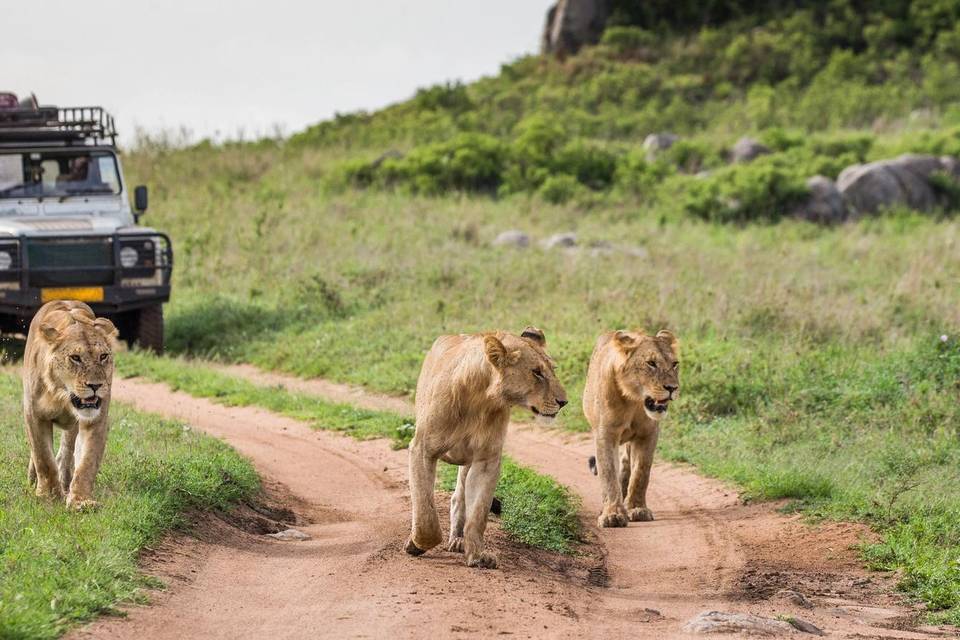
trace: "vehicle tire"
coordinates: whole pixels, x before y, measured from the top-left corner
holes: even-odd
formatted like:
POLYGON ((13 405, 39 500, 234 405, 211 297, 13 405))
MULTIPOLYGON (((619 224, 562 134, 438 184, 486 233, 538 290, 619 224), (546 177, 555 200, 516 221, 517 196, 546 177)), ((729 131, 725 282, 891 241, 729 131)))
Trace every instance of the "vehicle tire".
POLYGON ((164 329, 162 305, 156 304, 137 311, 134 320, 136 329, 133 338, 134 343, 144 349, 152 351, 158 355, 163 354, 164 344, 164 329))

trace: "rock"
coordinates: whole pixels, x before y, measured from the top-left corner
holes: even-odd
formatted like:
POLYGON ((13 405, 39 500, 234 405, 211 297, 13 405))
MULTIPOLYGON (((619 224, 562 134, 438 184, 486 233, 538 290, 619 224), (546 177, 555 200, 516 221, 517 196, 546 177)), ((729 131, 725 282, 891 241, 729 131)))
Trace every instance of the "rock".
POLYGON ((845 220, 847 216, 847 210, 842 195, 834 182, 826 177, 817 175, 808 179, 806 185, 809 190, 809 194, 806 200, 791 211, 791 216, 813 222, 825 224, 839 223, 845 220))
POLYGON ((743 137, 736 142, 732 150, 731 159, 734 162, 749 162, 762 155, 771 153, 770 149, 753 138, 747 137, 743 137))
POLYGON ((825 635, 821 629, 811 623, 801 619, 792 617, 787 620, 792 626, 802 632, 815 635, 821 636, 825 635))
POLYGON ((716 633, 739 633, 772 636, 781 636, 794 633, 798 630, 788 622, 749 614, 729 613, 711 611, 700 613, 685 624, 683 630, 689 633, 705 634, 716 633))
POLYGON ((548 10, 541 41, 541 49, 543 54, 552 54, 562 57, 576 53, 584 44, 596 44, 602 35, 612 8, 612 0, 558 0, 548 10))
POLYGON ((492 241, 492 246, 511 246, 519 248, 527 248, 530 244, 530 236, 518 230, 509 230, 501 233, 492 241))
POLYGON ((295 529, 290 528, 277 533, 267 534, 267 536, 283 541, 303 541, 312 539, 310 535, 295 529))
POLYGON ((896 158, 847 167, 838 177, 837 186, 850 213, 854 215, 870 214, 895 205, 903 205, 919 211, 929 211, 938 204, 938 197, 929 180, 932 173, 944 171, 956 177, 959 173, 957 159, 946 157, 940 158, 929 155, 907 154, 896 158))
POLYGON ((813 608, 813 604, 801 593, 797 591, 788 589, 783 589, 777 592, 776 596, 785 600, 797 606, 805 608, 813 608))
POLYGON ((544 249, 565 248, 571 248, 577 246, 577 235, 572 232, 554 234, 542 242, 541 245, 544 249))
POLYGON ((671 147, 679 140, 679 136, 671 133, 661 133, 649 134, 644 140, 642 147, 646 152, 646 159, 651 162, 655 160, 658 155, 671 147))

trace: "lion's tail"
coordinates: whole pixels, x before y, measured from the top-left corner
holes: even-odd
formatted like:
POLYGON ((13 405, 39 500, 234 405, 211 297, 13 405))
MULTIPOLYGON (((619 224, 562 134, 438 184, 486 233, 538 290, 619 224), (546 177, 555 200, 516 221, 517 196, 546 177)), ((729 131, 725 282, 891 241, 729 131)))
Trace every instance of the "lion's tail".
POLYGON ((590 470, 593 475, 597 475, 598 473, 597 469, 596 456, 590 456, 588 460, 588 465, 590 470))

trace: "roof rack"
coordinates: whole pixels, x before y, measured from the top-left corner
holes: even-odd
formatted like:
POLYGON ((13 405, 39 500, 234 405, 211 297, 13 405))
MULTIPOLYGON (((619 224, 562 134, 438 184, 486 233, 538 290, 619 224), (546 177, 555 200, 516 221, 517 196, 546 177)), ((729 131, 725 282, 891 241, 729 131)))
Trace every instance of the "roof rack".
POLYGON ((9 146, 14 143, 34 143, 52 146, 89 145, 109 145, 116 146, 116 131, 113 117, 101 107, 72 107, 40 106, 34 104, 25 108, 0 108, 0 146, 9 146))

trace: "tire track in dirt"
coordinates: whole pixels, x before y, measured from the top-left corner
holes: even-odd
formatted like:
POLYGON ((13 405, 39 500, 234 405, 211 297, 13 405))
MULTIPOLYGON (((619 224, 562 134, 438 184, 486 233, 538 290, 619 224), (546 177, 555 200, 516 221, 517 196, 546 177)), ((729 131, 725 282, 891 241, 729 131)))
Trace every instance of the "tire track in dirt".
MULTIPOLYGON (((916 638, 955 634, 954 630, 913 625, 919 611, 906 605, 894 592, 894 575, 866 572, 852 547, 872 535, 865 526, 847 523, 804 524, 800 517, 777 514, 778 503, 744 505, 735 490, 721 482, 699 476, 690 467, 658 462, 654 468, 648 499, 657 519, 649 523, 633 523, 626 529, 595 529, 595 517, 600 510, 599 485, 585 463, 593 451, 592 439, 582 434, 568 434, 529 424, 512 424, 506 447, 509 454, 522 463, 557 479, 582 498, 584 526, 604 545, 609 588, 596 590, 581 618, 595 621, 606 634, 648 637, 677 637, 684 622, 703 610, 723 610, 767 616, 794 616, 808 620, 837 637, 916 638), (776 595, 782 588, 804 592, 817 606, 813 609, 802 608, 776 595)), ((272 385, 366 408, 411 413, 413 405, 405 399, 373 393, 348 385, 263 371, 249 365, 220 366, 221 371, 264 385, 272 385)), ((598 628, 586 625, 583 634, 596 632, 598 628)))

